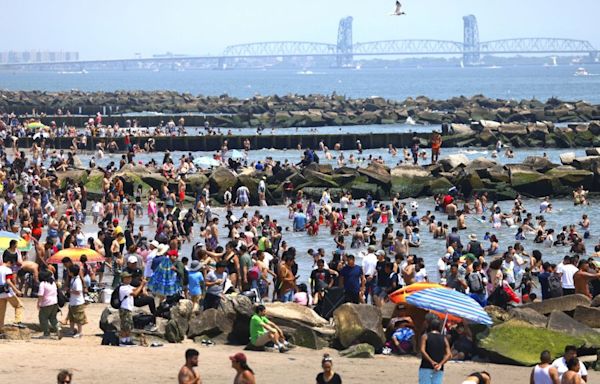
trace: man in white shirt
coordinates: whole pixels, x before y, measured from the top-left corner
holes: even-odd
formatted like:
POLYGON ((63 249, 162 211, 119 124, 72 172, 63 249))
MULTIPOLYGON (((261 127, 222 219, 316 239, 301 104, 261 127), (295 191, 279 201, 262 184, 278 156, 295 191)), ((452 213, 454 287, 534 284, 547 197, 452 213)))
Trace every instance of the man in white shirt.
MULTIPOLYGON (((571 359, 577 357, 577 348, 571 345, 565 346, 565 352, 563 357, 557 359, 552 363, 552 367, 556 368, 558 370, 559 378, 562 382, 562 377, 568 370, 566 363, 571 359)), ((584 364, 580 364, 579 375, 584 382, 587 382, 587 370, 584 364)))
POLYGON ((349 207, 350 201, 347 194, 344 194, 340 199, 340 204, 341 210, 344 215, 348 213, 348 209, 349 207))
POLYGON ((120 340, 119 345, 126 346, 133 346, 134 344, 131 339, 131 332, 133 328, 133 316, 132 312, 134 308, 134 298, 141 294, 146 283, 146 280, 142 280, 140 285, 136 289, 131 285, 132 279, 132 275, 126 271, 121 273, 121 279, 123 284, 117 288, 119 292, 120 307, 119 311, 120 325, 120 340))
POLYGON ((556 272, 561 275, 561 283, 563 290, 563 295, 568 295, 575 294, 574 275, 578 272, 578 268, 572 264, 572 258, 566 255, 562 263, 557 266, 556 272))
MULTIPOLYGON (((372 290, 375 285, 376 279, 376 271, 377 261, 376 248, 373 246, 368 246, 368 252, 363 258, 362 263, 362 267, 364 275, 366 279, 365 290, 365 302, 367 301, 369 294, 372 290)), ((384 252, 382 249, 378 252, 384 252)))

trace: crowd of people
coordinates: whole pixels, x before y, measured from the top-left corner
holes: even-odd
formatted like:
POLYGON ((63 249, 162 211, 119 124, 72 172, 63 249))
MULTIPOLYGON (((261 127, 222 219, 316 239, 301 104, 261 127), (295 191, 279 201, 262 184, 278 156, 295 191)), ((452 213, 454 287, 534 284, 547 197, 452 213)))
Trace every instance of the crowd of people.
MULTIPOLYGON (((483 306, 490 303, 501 307, 577 293, 593 298, 600 293, 599 268, 593 257, 600 255, 600 243, 591 258, 586 256, 585 240, 591 236, 591 219, 584 214, 579 225, 565 225, 560 232, 548 227, 545 217, 554 213, 549 197, 541 201, 538 216, 517 195, 511 210, 503 211, 497 201, 489 201, 487 193, 465 197, 455 188, 435 197, 435 210, 422 213, 416 201, 410 202, 394 197, 390 203, 379 202, 371 195, 355 201, 348 192, 334 198, 326 188, 319 200, 308 198, 288 180, 284 185, 284 199, 289 212, 289 223, 279 222, 260 211, 266 203, 264 179, 253 192, 245 186, 224 192, 225 214, 219 217, 211 206, 212 191, 208 185, 193 191, 194 203, 188 206, 186 175, 193 164, 193 157, 183 157, 177 168, 167 152, 161 165, 153 164, 176 183, 145 191, 140 184, 126 191, 124 180, 113 174, 127 164, 136 164, 132 144, 119 163, 105 167, 100 196, 90 199, 84 184, 60 179, 62 156, 50 167, 44 167, 40 148, 32 148, 32 159, 16 148, 10 162, 5 147, 0 148, 5 167, 0 172, 4 200, 0 228, 26 239, 32 250, 19 248, 17 239, 3 252, 0 273, 0 331, 3 325, 7 303, 15 308, 15 325, 22 326, 23 308, 19 295, 37 296, 43 337, 68 335, 81 338, 87 320, 85 305, 107 285, 114 290, 121 321, 120 345, 132 345, 133 308, 146 306, 154 319, 147 324, 151 329, 162 304, 176 298, 190 298, 196 310, 218 308, 224 294, 235 292, 252 295, 256 302, 276 300, 315 307, 318 312, 326 294, 340 288, 345 302, 383 306, 393 291, 414 283, 434 281, 468 295, 483 306), (309 276, 299 276, 298 259, 307 256, 285 241, 289 233, 306 234, 307 240, 328 230, 331 237, 330 249, 307 249, 313 267, 309 276), (417 251, 426 241, 427 234, 441 245, 436 277, 428 275, 426 261, 417 251), (483 237, 490 247, 484 245, 475 232, 465 236, 468 216, 492 228, 483 237), (502 249, 494 231, 512 227, 516 241, 502 249), (543 250, 562 246, 567 254, 559 264, 544 259, 543 250), (69 249, 82 250, 81 255, 49 261, 56 252, 69 249), (103 261, 88 261, 84 249, 97 252, 103 261), (60 306, 69 304, 65 318, 57 319, 60 306), (252 200, 260 202, 253 214, 247 211, 252 200), (193 250, 188 256, 181 253, 184 243, 193 250), (91 225, 95 226, 92 234, 83 231, 91 225)), ((447 359, 464 360, 473 356, 475 347, 467 325, 455 324, 444 330, 433 321, 424 337, 415 333, 414 326, 409 319, 389 325, 386 353, 423 354, 423 382, 433 382, 447 359), (436 336, 447 331, 450 337, 436 336)), ((284 353, 290 347, 280 329, 265 317, 259 305, 251 325, 251 344, 259 347, 270 344, 284 353)), ((317 152, 307 148, 298 166, 305 167, 318 160, 317 152)), ((259 171, 280 172, 282 164, 267 161, 259 171)), ((578 205, 587 203, 582 187, 576 191, 578 205)), ((413 155, 420 152, 415 141, 413 155)))

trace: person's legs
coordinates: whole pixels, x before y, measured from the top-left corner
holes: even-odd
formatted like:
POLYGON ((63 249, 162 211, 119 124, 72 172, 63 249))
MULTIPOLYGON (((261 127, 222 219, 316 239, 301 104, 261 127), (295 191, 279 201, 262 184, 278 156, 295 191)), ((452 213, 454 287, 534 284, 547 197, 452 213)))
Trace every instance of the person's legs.
POLYGON ((7 303, 7 299, 5 298, 0 298, 0 334, 2 333, 4 325, 5 315, 7 303))
POLYGON ((48 323, 49 325, 49 315, 50 313, 49 308, 51 307, 41 307, 39 310, 38 316, 40 327, 42 331, 44 336, 49 336, 50 333, 48 323))
POLYGON ((421 368, 419 370, 419 384, 433 384, 432 377, 433 369, 421 368))
POLYGON ((17 296, 13 296, 8 298, 8 301, 15 310, 15 318, 14 322, 17 324, 22 323, 24 308, 22 303, 18 297, 17 296))
POLYGON ((135 307, 139 307, 148 306, 150 311, 152 315, 156 317, 156 307, 154 298, 149 296, 138 296, 134 298, 134 303, 135 307))
POLYGON ((443 384, 443 381, 444 371, 433 371, 432 376, 431 384, 443 384))

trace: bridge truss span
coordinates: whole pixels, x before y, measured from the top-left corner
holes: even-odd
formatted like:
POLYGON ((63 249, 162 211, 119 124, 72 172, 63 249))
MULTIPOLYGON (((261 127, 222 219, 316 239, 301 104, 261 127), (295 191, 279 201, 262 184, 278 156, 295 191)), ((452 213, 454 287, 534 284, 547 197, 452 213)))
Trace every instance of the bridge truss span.
POLYGON ((271 57, 284 56, 336 55, 338 47, 334 44, 298 41, 281 41, 277 42, 270 42, 256 43, 233 45, 226 48, 223 54, 224 57, 242 57, 246 56, 250 57, 271 56, 271 57))
POLYGON ((515 39, 506 39, 483 42, 480 43, 480 50, 481 54, 521 53, 576 53, 595 52, 596 50, 589 41, 572 39, 554 38, 519 38, 515 39))
POLYGON ((452 53, 463 54, 463 43, 460 42, 441 40, 411 39, 409 40, 388 40, 362 43, 358 43, 353 46, 353 53, 359 55, 379 54, 390 55, 436 54, 448 54, 452 53))

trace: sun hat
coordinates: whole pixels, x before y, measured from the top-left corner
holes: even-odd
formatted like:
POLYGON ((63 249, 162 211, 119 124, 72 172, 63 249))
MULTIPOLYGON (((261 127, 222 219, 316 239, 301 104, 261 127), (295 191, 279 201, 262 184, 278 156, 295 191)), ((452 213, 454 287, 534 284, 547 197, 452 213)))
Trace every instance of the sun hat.
POLYGON ((192 272, 199 271, 202 267, 202 263, 201 263, 197 260, 193 260, 190 265, 189 270, 192 272))
POLYGON ((133 255, 132 255, 127 258, 127 263, 137 263, 138 261, 137 257, 133 255))

